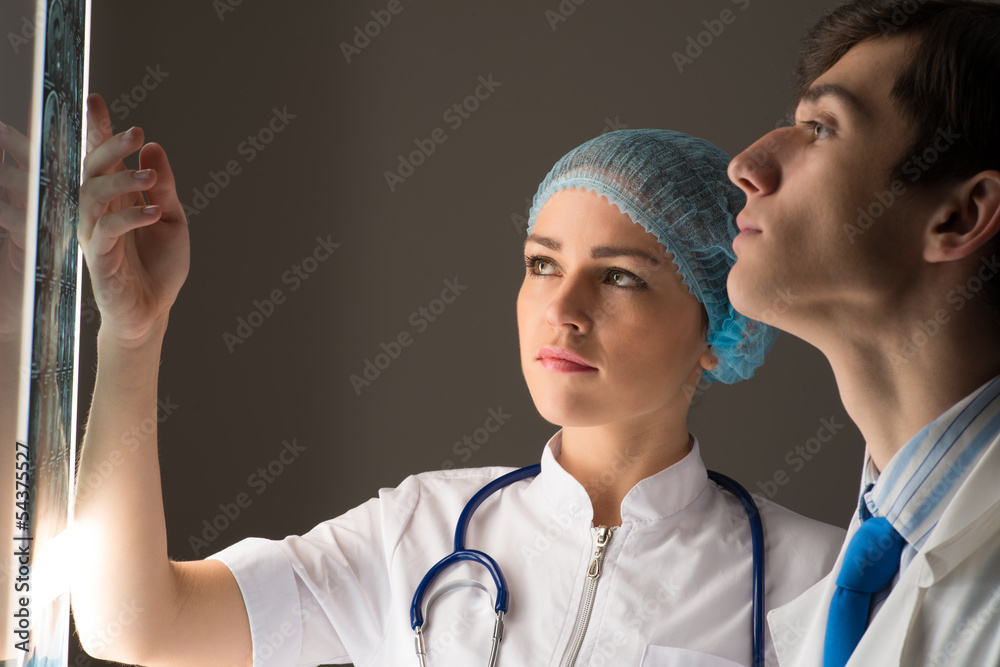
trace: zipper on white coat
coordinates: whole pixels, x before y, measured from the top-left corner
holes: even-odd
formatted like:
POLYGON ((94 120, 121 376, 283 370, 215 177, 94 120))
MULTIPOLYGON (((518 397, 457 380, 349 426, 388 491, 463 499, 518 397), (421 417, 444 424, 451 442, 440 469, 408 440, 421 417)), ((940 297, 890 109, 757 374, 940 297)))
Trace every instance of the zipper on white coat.
POLYGON ((562 667, 573 667, 579 655, 589 623, 592 611, 598 583, 602 573, 606 550, 616 528, 602 525, 595 528, 595 544, 593 556, 587 572, 586 586, 574 629, 566 655, 562 663, 562 667))

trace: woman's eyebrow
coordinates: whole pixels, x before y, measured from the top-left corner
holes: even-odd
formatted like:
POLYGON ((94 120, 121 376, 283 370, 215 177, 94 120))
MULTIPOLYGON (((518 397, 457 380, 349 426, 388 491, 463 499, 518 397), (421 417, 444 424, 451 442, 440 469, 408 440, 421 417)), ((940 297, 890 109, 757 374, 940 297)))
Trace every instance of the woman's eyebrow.
POLYGON ((639 258, 650 263, 656 267, 661 263, 653 256, 642 249, 623 247, 601 246, 592 247, 591 253, 591 257, 595 259, 623 256, 630 256, 639 258))
MULTIPOLYGON (((648 262, 657 267, 661 262, 652 255, 643 249, 626 247, 602 246, 596 246, 591 249, 591 256, 593 259, 617 257, 622 256, 630 256, 639 258, 648 262)), ((556 251, 561 250, 561 243, 553 239, 532 234, 525 238, 525 248, 528 242, 533 242, 556 251)))
POLYGON ((529 242, 533 242, 556 251, 561 250, 561 244, 556 240, 534 234, 530 234, 525 239, 524 244, 525 248, 529 242))

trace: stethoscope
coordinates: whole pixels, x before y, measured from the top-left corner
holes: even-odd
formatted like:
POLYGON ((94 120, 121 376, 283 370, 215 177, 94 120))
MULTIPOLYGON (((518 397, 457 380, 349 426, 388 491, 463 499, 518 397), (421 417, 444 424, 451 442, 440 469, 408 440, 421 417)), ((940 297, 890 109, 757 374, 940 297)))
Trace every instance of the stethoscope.
MULTIPOLYGON (((497 593, 495 607, 496 617, 488 666, 495 667, 500 643, 503 637, 504 617, 508 607, 509 597, 506 582, 498 563, 486 553, 464 547, 467 530, 473 514, 485 499, 503 487, 523 479, 537 475, 541 468, 540 464, 534 464, 508 473, 486 484, 468 501, 461 514, 456 526, 453 552, 440 560, 427 572, 415 591, 411 607, 411 626, 415 634, 414 641, 420 667, 426 667, 426 653, 422 631, 424 623, 422 603, 425 592, 438 575, 450 566, 460 561, 471 561, 481 564, 489 573, 493 579, 497 593)), ((763 529, 758 507, 746 489, 733 479, 713 471, 708 471, 709 478, 738 498, 746 511, 750 525, 752 545, 752 575, 753 581, 752 612, 753 667, 764 667, 764 560, 763 529)))

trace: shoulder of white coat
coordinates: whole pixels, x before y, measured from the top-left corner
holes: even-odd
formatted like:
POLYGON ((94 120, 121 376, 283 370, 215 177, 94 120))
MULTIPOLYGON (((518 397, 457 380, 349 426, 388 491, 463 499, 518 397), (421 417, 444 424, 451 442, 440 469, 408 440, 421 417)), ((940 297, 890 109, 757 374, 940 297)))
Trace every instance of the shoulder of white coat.
MULTIPOLYGON (((806 517, 755 494, 753 498, 758 507, 763 527, 765 547, 765 607, 770 610, 796 598, 830 573, 842 547, 846 533, 844 529, 806 517)), ((731 503, 739 504, 739 500, 727 493, 731 503)))
MULTIPOLYGON (((835 559, 847 532, 842 528, 813 519, 797 513, 757 494, 751 494, 760 514, 768 546, 779 544, 784 548, 794 549, 799 554, 820 557, 832 551, 831 562, 835 559)), ((740 500, 717 484, 710 482, 711 488, 726 500, 732 512, 743 520, 746 512, 740 500)))
POLYGON ((367 503, 381 515, 381 523, 391 536, 394 550, 407 529, 418 516, 418 523, 425 529, 447 527, 447 532, 451 531, 462 509, 479 489, 494 479, 515 469, 507 467, 481 467, 444 470, 425 472, 408 476, 398 486, 379 489, 378 499, 373 499, 367 503))
POLYGON ((832 565, 840 550, 846 535, 845 529, 804 516, 763 497, 753 495, 760 511, 765 533, 770 547, 778 546, 792 557, 813 559, 832 565))
MULTIPOLYGON (((787 567, 796 572, 804 570, 810 578, 817 573, 824 575, 831 569, 842 547, 846 534, 844 529, 799 514, 759 495, 752 494, 760 514, 765 538, 766 554, 769 561, 768 571, 780 572, 787 567)), ((740 500, 713 483, 712 488, 724 498, 732 517, 730 525, 746 525, 746 512, 740 500)))
POLYGON ((798 542, 803 539, 822 545, 835 545, 834 556, 839 550, 847 531, 840 527, 813 519, 793 511, 773 501, 754 494, 753 498, 760 510, 761 518, 766 524, 770 523, 775 529, 787 534, 798 542))
POLYGON ((779 605, 792 599, 830 573, 842 548, 846 534, 844 529, 806 517, 769 500, 755 496, 761 515, 765 536, 767 566, 766 571, 771 576, 767 587, 772 605, 779 605))
POLYGON ((417 505, 429 505, 445 508, 457 506, 463 507, 474 494, 486 484, 504 474, 516 469, 512 467, 493 466, 476 468, 462 468, 424 472, 408 476, 397 487, 383 488, 379 490, 379 500, 413 511, 417 505))

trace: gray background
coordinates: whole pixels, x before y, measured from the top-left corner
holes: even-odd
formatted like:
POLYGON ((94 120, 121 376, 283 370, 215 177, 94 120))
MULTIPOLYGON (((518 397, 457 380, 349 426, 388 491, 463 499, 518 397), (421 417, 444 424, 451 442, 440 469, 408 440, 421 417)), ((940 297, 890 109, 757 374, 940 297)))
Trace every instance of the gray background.
MULTIPOLYGON (((521 376, 514 305, 524 270, 520 250, 524 235, 516 225, 538 183, 561 154, 610 127, 666 127, 707 138, 734 155, 771 128, 787 113, 799 37, 833 2, 704 1, 621 3, 586 0, 552 27, 545 11, 559 12, 559 2, 411 2, 347 63, 341 47, 388 2, 148 2, 97 0, 93 9, 90 89, 108 99, 116 132, 138 124, 168 151, 185 204, 233 159, 241 170, 191 222, 192 271, 173 311, 163 353, 159 394, 173 406, 160 425, 159 443, 171 558, 182 560, 205 556, 247 536, 284 537, 342 513, 412 473, 446 466, 523 465, 535 462, 555 427, 538 417, 521 376), (383 174, 440 126, 448 139, 391 193, 383 174), (348 378, 405 330, 414 341, 358 396, 348 378), (287 299, 232 353, 222 337, 276 288, 287 299), (407 318, 439 295, 446 279, 456 279, 468 289, 420 334, 407 318), (296 291, 281 276, 315 249, 318 235, 341 245, 296 291), (681 73, 672 58, 728 8, 736 18, 681 73), (490 75, 501 85, 456 129, 441 115, 490 75), (455 454, 453 444, 483 425, 490 408, 501 408, 512 417, 471 456, 455 454), (275 107, 296 115, 251 162, 239 145, 268 124, 275 107), (242 492, 252 501, 197 555, 190 544, 242 492), (288 465, 273 463, 291 439, 305 449, 288 465), (268 481, 250 477, 269 465, 281 472, 268 481), (147 80, 147 67, 168 74, 147 80), (119 97, 135 93, 134 110, 119 97)), ((708 465, 798 512, 846 527, 855 502, 864 442, 845 416, 828 363, 816 350, 785 334, 753 381, 736 386, 715 386, 698 400, 690 419, 708 465), (824 418, 845 426, 807 461, 788 458, 821 430, 824 418)), ((86 416, 95 368, 96 307, 84 297, 79 409, 86 416)))

